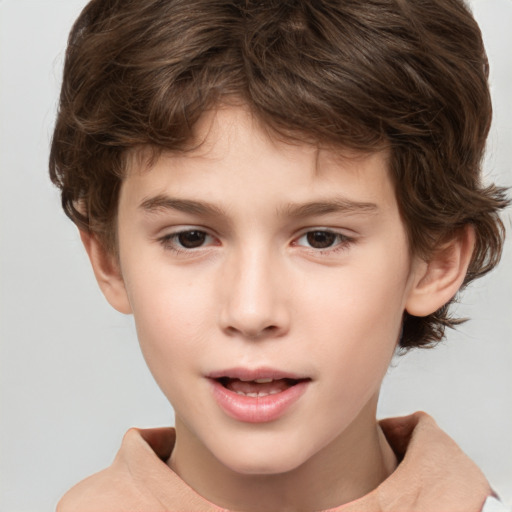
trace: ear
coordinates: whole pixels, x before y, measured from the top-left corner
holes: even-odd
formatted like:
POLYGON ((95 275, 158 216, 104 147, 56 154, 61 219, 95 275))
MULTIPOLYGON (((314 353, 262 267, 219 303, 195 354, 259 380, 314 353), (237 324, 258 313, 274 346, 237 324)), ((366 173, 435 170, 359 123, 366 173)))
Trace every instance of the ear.
POLYGON ((407 299, 405 310, 411 315, 423 317, 433 313, 450 301, 456 294, 464 281, 472 256, 475 243, 475 234, 473 226, 467 225, 462 229, 447 242, 441 245, 430 258, 429 260, 417 266, 417 273, 413 287, 407 299))
POLYGON ((121 271, 116 257, 107 251, 94 234, 80 230, 80 237, 89 257, 97 281, 106 299, 115 309, 124 314, 128 314, 132 313, 131 306, 129 301, 121 271))

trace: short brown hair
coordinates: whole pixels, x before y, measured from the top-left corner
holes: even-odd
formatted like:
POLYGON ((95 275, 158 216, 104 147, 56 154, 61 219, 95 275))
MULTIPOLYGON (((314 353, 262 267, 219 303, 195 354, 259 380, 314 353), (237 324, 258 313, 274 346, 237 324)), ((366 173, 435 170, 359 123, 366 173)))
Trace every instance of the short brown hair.
MULTIPOLYGON (((364 151, 388 148, 398 204, 407 229, 411 251, 427 256, 441 241, 470 223, 476 231, 476 246, 464 285, 494 268, 500 257, 505 229, 496 213, 508 203, 504 189, 482 183, 480 167, 491 118, 491 103, 487 81, 488 66, 480 30, 462 0, 92 0, 77 19, 69 37, 59 109, 50 155, 50 172, 53 182, 61 188, 64 211, 82 229, 94 232, 111 252, 115 250, 117 200, 129 151, 148 146, 156 150, 185 150, 196 122, 205 111, 233 97, 244 103, 274 132, 287 137, 364 151)), ((401 347, 429 346, 443 338, 445 327, 461 322, 448 316, 448 305, 426 318, 405 315, 401 347)))

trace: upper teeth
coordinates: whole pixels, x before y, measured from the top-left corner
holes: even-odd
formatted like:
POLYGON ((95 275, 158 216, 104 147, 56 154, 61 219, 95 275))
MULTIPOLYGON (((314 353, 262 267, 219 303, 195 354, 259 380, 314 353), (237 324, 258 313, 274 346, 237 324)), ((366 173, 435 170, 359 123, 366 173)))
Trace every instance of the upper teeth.
POLYGON ((256 397, 263 397, 280 393, 280 391, 278 390, 272 390, 268 392, 261 392, 255 393, 257 392, 251 392, 245 393, 241 391, 236 391, 236 394, 241 396, 256 397))
POLYGON ((240 379, 241 381, 246 382, 250 382, 261 383, 261 384, 265 383, 269 383, 273 381, 275 379, 269 378, 262 378, 258 379, 240 379))

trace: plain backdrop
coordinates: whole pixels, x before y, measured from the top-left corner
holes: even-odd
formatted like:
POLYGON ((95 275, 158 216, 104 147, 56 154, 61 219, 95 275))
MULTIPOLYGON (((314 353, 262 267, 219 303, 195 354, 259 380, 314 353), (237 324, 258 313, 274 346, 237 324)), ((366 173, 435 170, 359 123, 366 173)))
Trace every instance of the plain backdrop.
MULTIPOLYGON (((59 197, 47 178, 48 147, 54 120, 66 38, 72 23, 86 2, 82 0, 0 0, 0 366, 1 387, 0 392, 0 510, 7 512, 52 511, 59 497, 78 480, 110 464, 124 433, 131 426, 143 427, 172 424, 173 412, 149 374, 139 352, 132 319, 112 311, 97 288, 76 230, 60 210, 59 197)), ((455 332, 450 332, 447 342, 432 351, 417 351, 395 362, 384 383, 379 413, 380 417, 409 413, 419 409, 427 410, 478 464, 507 504, 512 505, 512 250, 509 239, 500 268, 467 291, 458 312, 473 319, 455 332)), ((491 81, 495 115, 485 168, 487 176, 503 185, 512 186, 512 0, 474 0, 472 4, 483 31, 491 63, 491 81)), ((511 213, 504 215, 507 228, 511 230, 511 213)))

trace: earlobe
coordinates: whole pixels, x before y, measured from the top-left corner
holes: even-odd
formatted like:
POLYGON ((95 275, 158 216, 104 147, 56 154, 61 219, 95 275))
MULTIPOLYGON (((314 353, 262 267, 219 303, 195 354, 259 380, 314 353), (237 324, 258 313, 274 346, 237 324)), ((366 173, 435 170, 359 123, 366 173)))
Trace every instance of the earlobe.
POLYGON ((462 285, 472 256, 475 243, 475 234, 474 229, 471 225, 467 225, 436 251, 427 262, 422 265, 418 265, 415 277, 415 282, 407 300, 405 309, 410 315, 422 317, 432 314, 451 300, 456 294, 462 285))
POLYGON ((108 253, 94 234, 80 230, 80 237, 89 257, 98 284, 108 302, 117 310, 122 313, 127 314, 132 313, 131 307, 126 290, 124 281, 117 261, 114 255, 108 253))

